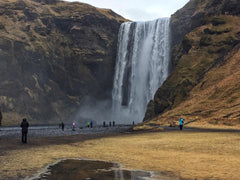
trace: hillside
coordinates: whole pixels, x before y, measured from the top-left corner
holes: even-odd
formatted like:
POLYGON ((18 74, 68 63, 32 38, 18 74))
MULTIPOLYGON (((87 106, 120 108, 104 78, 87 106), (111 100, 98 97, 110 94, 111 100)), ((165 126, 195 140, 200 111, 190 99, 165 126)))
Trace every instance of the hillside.
POLYGON ((192 125, 209 126, 217 124, 231 126, 240 124, 240 113, 239 108, 240 98, 239 89, 240 81, 239 77, 240 35, 240 22, 239 1, 231 0, 218 1, 210 0, 199 1, 195 0, 191 0, 188 4, 172 16, 172 22, 171 26, 175 28, 172 37, 180 36, 177 38, 173 39, 172 57, 173 69, 172 73, 165 82, 158 90, 155 95, 154 100, 148 104, 148 109, 145 116, 145 120, 149 123, 153 123, 169 125, 170 123, 175 121, 181 116, 185 118, 186 122, 195 121, 192 125))
POLYGON ((0 2, 0 106, 3 115, 2 124, 7 125, 18 124, 22 117, 26 117, 31 120, 31 124, 42 123, 55 123, 70 118, 77 109, 83 97, 87 96, 91 96, 98 99, 102 99, 110 96, 112 85, 116 52, 118 30, 120 25, 125 19, 110 10, 96 8, 86 4, 74 2, 73 3, 54 0, 6 0, 0 2))

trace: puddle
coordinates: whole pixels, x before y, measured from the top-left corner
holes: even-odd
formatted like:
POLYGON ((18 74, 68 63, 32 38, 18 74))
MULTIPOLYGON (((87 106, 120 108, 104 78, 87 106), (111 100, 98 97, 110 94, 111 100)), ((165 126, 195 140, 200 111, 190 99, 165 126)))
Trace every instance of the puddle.
POLYGON ((57 180, 55 179, 62 180, 66 179, 69 180, 73 180, 77 179, 82 180, 153 180, 153 178, 151 178, 152 174, 151 172, 141 171, 133 171, 122 169, 121 168, 117 163, 106 162, 102 161, 84 160, 71 159, 67 159, 59 162, 53 165, 48 166, 46 171, 37 177, 31 179, 38 180, 57 180))

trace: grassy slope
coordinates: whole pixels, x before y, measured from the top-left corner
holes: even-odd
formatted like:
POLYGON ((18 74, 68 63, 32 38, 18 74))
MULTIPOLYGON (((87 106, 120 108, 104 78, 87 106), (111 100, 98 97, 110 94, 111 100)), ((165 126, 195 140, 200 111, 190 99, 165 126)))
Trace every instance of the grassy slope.
MULTIPOLYGON (((161 88, 166 91, 170 90, 174 92, 169 98, 175 98, 172 105, 172 109, 164 113, 149 123, 167 124, 178 119, 181 114, 185 118, 187 122, 195 119, 197 115, 199 122, 194 124, 198 125, 207 124, 207 122, 212 124, 239 125, 240 123, 239 117, 240 113, 239 109, 240 97, 239 89, 240 85, 240 75, 239 68, 240 64, 239 59, 240 53, 239 49, 240 35, 240 17, 223 15, 221 16, 217 16, 206 19, 207 24, 194 30, 185 36, 185 42, 182 43, 182 46, 188 46, 185 44, 189 44, 189 51, 181 56, 173 73, 161 88), (220 24, 214 24, 217 20, 220 24)), ((162 98, 156 95, 154 99, 162 98)), ((182 49, 178 50, 181 54, 182 49)))
MULTIPOLYGON (((124 22, 127 20, 108 9, 104 9, 96 8, 90 5, 84 3, 74 2, 76 3, 61 2, 61 1, 57 3, 57 7, 55 4, 40 4, 36 2, 29 0, 20 1, 16 0, 5 0, 7 1, 1 2, 1 6, 9 8, 9 11, 14 14, 9 17, 0 16, 0 24, 4 26, 1 28, 0 34, 6 38, 17 40, 22 42, 29 43, 32 49, 38 50, 36 44, 30 39, 29 35, 24 28, 28 25, 35 27, 48 28, 39 20, 37 21, 27 22, 27 24, 23 24, 22 18, 25 16, 22 9, 26 8, 35 13, 44 17, 62 17, 71 18, 75 17, 80 18, 87 15, 91 14, 95 14, 97 16, 105 16, 110 19, 114 19, 120 22, 124 22), (14 3, 15 7, 11 4, 14 3)), ((53 47, 53 45, 47 38, 43 37, 36 32, 31 28, 30 31, 33 37, 38 40, 39 45, 43 49, 48 52, 50 51, 49 47, 53 47)), ((56 32, 55 36, 63 36, 57 32, 56 32)))

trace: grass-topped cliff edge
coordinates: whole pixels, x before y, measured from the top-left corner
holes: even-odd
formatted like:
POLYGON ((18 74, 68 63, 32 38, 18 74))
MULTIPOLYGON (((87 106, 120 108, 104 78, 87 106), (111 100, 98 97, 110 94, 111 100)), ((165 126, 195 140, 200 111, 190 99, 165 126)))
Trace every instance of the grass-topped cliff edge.
MULTIPOLYGON (((145 118, 145 121, 153 120, 147 123, 153 123, 169 125, 172 122, 178 120, 180 116, 184 117, 186 122, 192 121, 198 119, 195 123, 190 125, 199 126, 212 126, 216 125, 225 126, 239 126, 240 122, 240 115, 239 106, 240 100, 239 87, 239 68, 240 64, 239 60, 240 50, 239 52, 240 42, 240 17, 235 14, 231 14, 227 11, 222 12, 226 1, 222 2, 219 1, 215 7, 207 6, 214 1, 202 1, 200 7, 193 12, 196 14, 202 12, 203 14, 200 18, 201 23, 185 35, 180 43, 174 46, 171 53, 173 65, 173 72, 155 94, 154 100, 149 103, 145 118), (209 11, 214 8, 217 11, 209 11)), ((237 6, 232 8, 233 13, 237 6)), ((180 12, 184 13, 184 7, 180 12)), ((195 20, 191 19, 192 23, 195 20)), ((194 1, 189 2, 193 3, 194 1)))

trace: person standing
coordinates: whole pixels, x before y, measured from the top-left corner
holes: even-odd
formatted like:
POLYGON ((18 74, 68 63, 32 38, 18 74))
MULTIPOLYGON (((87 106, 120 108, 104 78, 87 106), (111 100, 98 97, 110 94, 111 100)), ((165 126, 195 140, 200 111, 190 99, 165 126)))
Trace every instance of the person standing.
POLYGON ((179 126, 181 131, 183 129, 184 119, 181 117, 179 121, 179 126))
POLYGON ((0 126, 1 128, 2 120, 2 116, 1 107, 0 109, 0 126))
POLYGON ((62 131, 64 131, 64 123, 63 122, 61 123, 62 131))
POLYGON ((76 125, 74 121, 73 124, 72 130, 75 131, 75 125, 76 125))
POLYGON ((91 129, 93 126, 93 122, 91 120, 90 125, 91 129))
POLYGON ((27 143, 27 135, 28 131, 29 123, 28 123, 26 118, 23 118, 21 125, 22 131, 22 143, 27 143))

